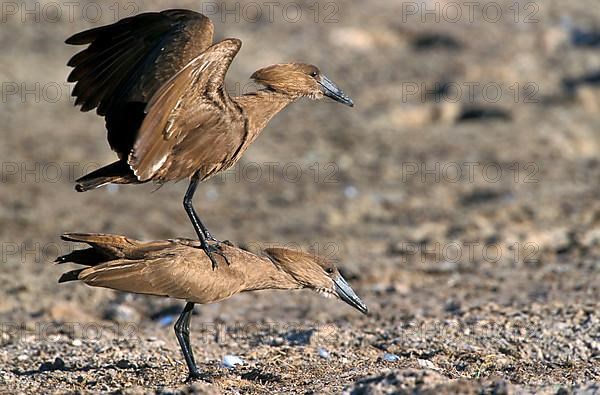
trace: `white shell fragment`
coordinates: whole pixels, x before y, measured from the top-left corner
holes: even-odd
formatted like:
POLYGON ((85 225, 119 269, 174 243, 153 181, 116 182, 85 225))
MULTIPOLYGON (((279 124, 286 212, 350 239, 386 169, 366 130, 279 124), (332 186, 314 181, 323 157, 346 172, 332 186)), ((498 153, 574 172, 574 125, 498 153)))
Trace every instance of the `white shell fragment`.
POLYGON ((225 357, 224 355, 222 362, 222 366, 226 368, 231 369, 235 368, 236 365, 244 365, 244 361, 239 357, 232 355, 226 355, 225 357))

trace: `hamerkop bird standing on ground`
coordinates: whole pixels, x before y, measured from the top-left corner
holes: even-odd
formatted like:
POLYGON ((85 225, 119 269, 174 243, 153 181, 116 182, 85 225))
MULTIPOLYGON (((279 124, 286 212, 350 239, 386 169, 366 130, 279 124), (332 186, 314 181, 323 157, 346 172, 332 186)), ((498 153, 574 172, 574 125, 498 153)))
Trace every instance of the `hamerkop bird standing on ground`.
POLYGON ((204 249, 216 268, 217 263, 212 254, 221 251, 206 242, 219 242, 211 236, 193 208, 192 199, 198 183, 234 165, 271 119, 288 104, 302 97, 317 99, 327 96, 352 107, 353 102, 315 66, 301 63, 277 64, 256 71, 250 78, 267 88, 252 93, 230 98, 224 87, 225 75, 242 42, 237 39, 226 39, 213 45, 213 23, 204 15, 188 10, 167 10, 162 12, 145 13, 105 26, 81 32, 67 39, 66 44, 90 45, 70 59, 68 65, 75 68, 68 77, 68 82, 77 82, 72 93, 83 112, 97 108, 97 113, 105 118, 109 144, 119 156, 119 160, 79 179, 76 189, 82 192, 110 183, 123 184, 176 181, 189 178, 190 184, 184 198, 184 206, 204 249))
POLYGON ((147 242, 142 242, 115 235, 89 234, 65 234, 62 238, 67 241, 88 243, 92 248, 75 251, 56 260, 61 263, 71 262, 91 267, 64 273, 58 282, 65 282, 79 280, 91 286, 110 288, 121 291, 183 299, 188 302, 175 325, 175 331, 189 370, 189 378, 199 378, 200 374, 195 362, 189 340, 189 327, 191 315, 195 303, 204 304, 220 301, 242 292, 269 289, 291 290, 304 288, 313 290, 325 296, 337 297, 363 313, 367 313, 367 307, 355 293, 332 263, 310 254, 283 248, 271 248, 264 251, 266 257, 260 257, 224 243, 221 247, 230 264, 216 272, 212 272, 212 265, 206 255, 198 250, 198 242, 184 239, 147 242))

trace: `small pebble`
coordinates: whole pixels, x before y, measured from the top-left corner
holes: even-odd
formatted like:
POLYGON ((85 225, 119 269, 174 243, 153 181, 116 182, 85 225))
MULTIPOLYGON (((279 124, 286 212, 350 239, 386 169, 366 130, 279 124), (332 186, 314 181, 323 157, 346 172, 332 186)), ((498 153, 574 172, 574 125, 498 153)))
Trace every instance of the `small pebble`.
POLYGON ((439 370, 439 368, 432 362, 428 360, 421 359, 417 359, 417 361, 420 367, 422 368, 434 370, 439 370))
POLYGON ((29 357, 29 356, 25 354, 22 354, 17 357, 17 359, 20 361, 24 361, 30 358, 29 357))
POLYGON ((400 357, 394 354, 388 353, 384 353, 383 358, 384 361, 389 362, 396 362, 400 360, 400 357))
POLYGON ((175 320, 176 317, 173 315, 168 315, 161 317, 159 320, 159 325, 163 327, 171 325, 175 320))
POLYGON ((165 341, 155 338, 149 338, 148 341, 153 343, 152 347, 153 346, 155 348, 160 348, 165 346, 165 341))
POLYGON ((318 352, 320 357, 326 359, 328 359, 330 356, 330 354, 327 350, 323 348, 319 348, 318 352))
POLYGON ((222 363, 223 367, 230 369, 234 369, 236 365, 243 365, 244 361, 240 358, 236 356, 232 355, 227 355, 223 357, 222 363))
POLYGON ((56 357, 54 363, 54 368, 58 370, 62 370, 65 368, 65 364, 64 360, 61 359, 63 358, 56 357))
POLYGON ((119 304, 111 304, 104 312, 104 318, 112 321, 124 323, 134 322, 139 319, 139 314, 136 310, 131 307, 125 305, 119 304))
POLYGON ((347 199, 353 199, 357 197, 359 193, 358 189, 354 186, 348 186, 344 189, 344 193, 347 199))
POLYGON ((126 359, 122 359, 117 362, 116 366, 121 369, 126 369, 132 367, 131 363, 127 360, 126 359))
POLYGON ((61 358, 57 357, 58 358, 55 358, 54 362, 45 362, 40 365, 39 370, 40 371, 42 372, 47 371, 64 370, 65 366, 64 362, 61 358))
POLYGON ((76 347, 78 347, 82 346, 82 341, 78 339, 76 339, 72 341, 72 345, 76 347))

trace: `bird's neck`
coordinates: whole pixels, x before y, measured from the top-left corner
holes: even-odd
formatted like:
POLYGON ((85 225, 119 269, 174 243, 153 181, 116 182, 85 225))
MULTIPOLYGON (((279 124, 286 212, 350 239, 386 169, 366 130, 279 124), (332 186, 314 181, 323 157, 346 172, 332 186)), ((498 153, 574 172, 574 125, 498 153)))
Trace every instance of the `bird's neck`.
POLYGON ((269 89, 264 89, 257 91, 233 98, 243 108, 248 124, 248 129, 252 142, 258 136, 272 118, 289 104, 297 99, 297 97, 269 89))
POLYGON ((287 290, 304 288, 290 274, 278 267, 269 259, 264 257, 256 257, 257 258, 252 264, 251 270, 247 270, 245 274, 245 282, 243 291, 266 290, 270 289, 287 290))

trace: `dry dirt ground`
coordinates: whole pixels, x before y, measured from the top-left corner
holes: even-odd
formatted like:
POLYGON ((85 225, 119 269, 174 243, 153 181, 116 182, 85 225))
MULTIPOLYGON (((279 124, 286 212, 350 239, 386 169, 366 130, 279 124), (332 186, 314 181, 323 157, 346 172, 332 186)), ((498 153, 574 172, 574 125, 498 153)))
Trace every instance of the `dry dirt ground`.
POLYGON ((596 0, 471 2, 457 13, 458 2, 377 2, 270 3, 204 3, 188 1, 58 2, 2 2, 0 77, 2 82, 0 221, 0 393, 90 392, 143 393, 493 393, 600 394, 600 86, 600 9, 596 0), (55 282, 64 268, 53 266, 53 259, 71 248, 58 240, 62 232, 112 232, 146 240, 194 235, 180 203, 186 185, 120 187, 79 194, 73 191, 73 180, 84 172, 115 159, 105 140, 103 121, 92 113, 79 113, 68 98, 66 60, 77 50, 62 44, 67 35, 138 12, 175 7, 206 11, 216 22, 217 38, 240 37, 244 43, 227 79, 232 95, 248 89, 248 76, 262 65, 298 59, 316 64, 356 100, 354 110, 328 102, 300 101, 276 117, 237 168, 200 186, 195 204, 213 234, 251 250, 286 244, 334 258, 372 313, 363 317, 343 304, 307 292, 245 294, 219 304, 198 307, 192 321, 192 344, 207 381, 184 385, 186 371, 171 325, 183 303, 55 282), (230 369, 222 366, 224 356, 238 356, 245 363, 230 369))

